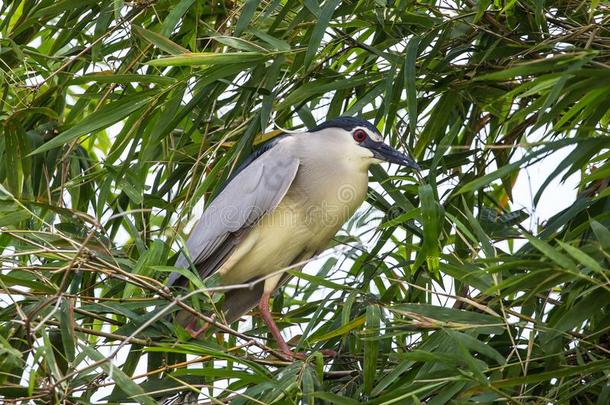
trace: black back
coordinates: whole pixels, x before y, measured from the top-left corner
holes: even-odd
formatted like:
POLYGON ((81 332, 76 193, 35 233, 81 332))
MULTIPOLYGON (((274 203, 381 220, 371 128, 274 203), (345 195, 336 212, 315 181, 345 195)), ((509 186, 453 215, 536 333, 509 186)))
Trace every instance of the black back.
POLYGON ((322 130, 328 128, 341 128, 350 131, 356 127, 364 127, 375 133, 379 134, 381 136, 378 129, 372 124, 370 122, 358 117, 338 117, 325 122, 308 131, 310 132, 314 132, 322 130))
MULTIPOLYGON (((356 127, 364 127, 380 135, 381 135, 376 127, 369 122, 361 118, 356 117, 342 116, 327 121, 313 128, 308 130, 308 132, 316 132, 328 128, 341 128, 350 131, 356 127)), ((264 143, 253 151, 235 170, 221 187, 221 190, 243 170, 259 157, 278 143, 282 139, 285 137, 290 136, 290 134, 282 134, 264 143)))

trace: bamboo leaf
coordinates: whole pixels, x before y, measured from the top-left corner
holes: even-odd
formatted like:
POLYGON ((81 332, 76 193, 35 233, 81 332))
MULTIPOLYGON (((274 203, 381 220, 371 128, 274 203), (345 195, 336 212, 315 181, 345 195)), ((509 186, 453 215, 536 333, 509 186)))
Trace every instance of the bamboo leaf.
POLYGON ((143 92, 132 96, 126 97, 118 101, 108 104, 97 111, 86 117, 80 122, 45 143, 29 154, 31 155, 38 154, 59 147, 84 135, 91 134, 107 127, 117 122, 147 105, 154 98, 147 92, 143 92))
POLYGON ((225 65, 261 62, 269 58, 269 56, 259 52, 240 52, 236 53, 187 53, 176 56, 161 58, 147 62, 148 65, 155 66, 189 66, 212 65, 225 65))
MULTIPOLYGON (((162 1, 27 0, 0 4, 0 401, 82 403, 192 402, 245 404, 412 404, 553 402, 563 404, 608 404, 607 349, 610 236, 610 107, 606 9, 599 1, 559 7, 540 1, 470 2, 464 8, 437 2, 304 0, 162 1), (261 152, 293 140, 302 161, 281 209, 290 216, 232 231, 209 245, 221 228, 196 226, 203 210, 211 206, 261 152), (371 159, 369 149, 352 141, 345 119, 324 140, 312 129, 341 115, 367 120, 394 149, 411 152, 423 169, 420 173, 371 159), (305 267, 284 271, 269 301, 278 331, 297 356, 278 359, 276 333, 258 318, 262 290, 277 281, 267 274, 305 261, 305 267), (333 188, 356 181, 363 191, 368 177, 366 200, 340 201, 342 223, 311 222, 311 210, 323 212, 336 203, 333 188), (187 269, 171 266, 181 254, 192 258, 187 269), (311 234, 290 228, 295 221, 305 223, 311 234), (280 233, 265 238, 266 224, 280 233), (170 272, 179 277, 176 285, 167 285, 170 272), (213 327, 195 315, 215 318, 213 327), (308 185, 309 173, 320 182, 308 185)), ((245 201, 261 187, 230 197, 245 201)))
POLYGON ((326 0, 321 9, 320 14, 313 29, 307 48, 304 61, 304 69, 307 70, 317 52, 335 10, 341 2, 338 0, 326 0))
POLYGON ((417 112, 416 73, 416 61, 418 53, 418 49, 420 41, 418 37, 413 37, 409 42, 406 49, 406 56, 404 66, 404 81, 407 92, 407 99, 409 123, 410 132, 412 137, 415 137, 416 131, 418 113, 417 112))
POLYGON ((574 262, 566 256, 554 248, 548 243, 540 239, 527 234, 525 234, 530 243, 537 249, 541 251, 545 256, 553 261, 563 268, 567 269, 574 272, 577 272, 577 270, 574 262))
POLYGON ((474 325, 492 325, 502 323, 502 319, 488 315, 470 311, 456 310, 456 309, 440 307, 428 304, 400 304, 389 308, 389 310, 407 313, 409 312, 422 315, 442 322, 455 322, 474 325))
POLYGON ((342 336, 361 326, 365 323, 365 317, 361 316, 347 323, 336 329, 326 333, 319 335, 314 334, 307 340, 313 343, 328 340, 335 337, 342 336))
POLYGON ((156 46, 160 49, 168 53, 174 55, 178 55, 190 52, 189 50, 175 43, 168 38, 162 35, 138 26, 136 25, 132 25, 132 28, 136 33, 147 41, 156 46))
MULTIPOLYGON (((375 339, 365 339, 364 344, 364 363, 363 367, 364 391, 367 395, 372 391, 377 374, 377 362, 379 346, 379 341, 375 339)), ((379 334, 381 312, 379 306, 375 305, 371 305, 367 307, 366 314, 365 332, 371 334, 379 334)))
POLYGON ((250 23, 253 17, 258 5, 260 2, 260 0, 247 0, 244 5, 241 11, 239 18, 235 27, 234 35, 239 36, 246 28, 250 23))
POLYGON ((153 405, 157 403, 151 397, 146 394, 142 388, 130 379, 121 369, 117 367, 111 362, 106 360, 103 355, 93 348, 84 344, 79 346, 89 358, 96 362, 100 362, 100 365, 104 370, 128 396, 131 399, 136 401, 141 404, 148 405, 153 405))

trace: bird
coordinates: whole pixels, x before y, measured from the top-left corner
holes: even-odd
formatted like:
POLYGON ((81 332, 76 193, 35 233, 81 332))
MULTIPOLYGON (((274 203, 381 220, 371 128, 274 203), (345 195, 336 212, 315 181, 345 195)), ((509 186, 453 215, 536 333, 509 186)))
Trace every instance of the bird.
MULTIPOLYGON (((294 359, 298 354, 291 351, 274 320, 269 307, 270 297, 291 277, 285 270, 291 268, 302 269, 302 263, 322 252, 342 226, 355 212, 365 200, 368 188, 368 170, 371 165, 383 162, 394 163, 418 171, 420 167, 410 156, 395 149, 383 142, 383 136, 373 124, 363 118, 344 116, 329 120, 307 131, 284 133, 270 140, 245 159, 224 184, 218 194, 207 206, 186 241, 186 250, 179 255, 174 267, 196 270, 203 280, 217 273, 222 286, 241 285, 241 287, 227 290, 220 310, 227 324, 233 322, 258 305, 260 315, 276 342, 281 354, 287 359, 294 359), (261 280, 248 289, 242 285, 261 280)), ((186 312, 179 321, 194 338, 210 325, 197 329, 198 318, 186 312)), ((187 278, 175 271, 168 277, 167 286, 184 287, 188 284, 187 278)))

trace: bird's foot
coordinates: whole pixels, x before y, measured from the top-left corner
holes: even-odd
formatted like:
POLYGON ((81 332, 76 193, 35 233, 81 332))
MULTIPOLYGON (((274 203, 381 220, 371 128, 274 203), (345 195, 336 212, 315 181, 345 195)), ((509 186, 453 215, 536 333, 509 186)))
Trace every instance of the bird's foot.
POLYGON ((280 350, 273 353, 274 356, 279 358, 282 360, 287 361, 304 360, 307 358, 307 354, 302 352, 298 352, 289 350, 280 350))
POLYGON ((284 353, 282 354, 290 356, 291 360, 304 360, 307 358, 307 354, 302 352, 291 351, 288 353, 284 353))
MULTIPOLYGON (((195 329, 198 320, 199 319, 195 318, 185 327, 186 330, 190 335, 193 339, 196 339, 209 328, 211 324, 207 322, 200 328, 199 329, 195 329)), ((212 315, 212 319, 215 319, 215 315, 212 315)))
POLYGON ((321 350, 318 351, 324 356, 322 357, 336 357, 338 354, 338 352, 334 350, 330 349, 323 349, 321 350))
POLYGON ((190 336, 194 339, 196 339, 209 328, 209 324, 206 323, 205 325, 200 328, 195 330, 195 329, 188 327, 186 329, 190 336))

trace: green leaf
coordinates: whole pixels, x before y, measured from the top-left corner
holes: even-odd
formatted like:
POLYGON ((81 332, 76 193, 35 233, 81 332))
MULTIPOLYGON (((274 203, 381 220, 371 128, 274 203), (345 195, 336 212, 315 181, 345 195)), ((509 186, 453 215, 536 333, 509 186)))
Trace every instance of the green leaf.
POLYGON ((119 83, 123 84, 138 83, 155 83, 167 85, 176 83, 176 79, 169 77, 150 75, 124 74, 114 74, 110 72, 104 73, 92 73, 70 79, 70 84, 81 84, 93 82, 100 83, 119 83))
POLYGON ((61 336, 64 348, 68 361, 73 362, 75 358, 74 319, 74 315, 73 308, 69 299, 63 297, 60 307, 59 315, 61 336))
POLYGON ((31 218, 31 214, 28 212, 18 207, 17 210, 9 213, 5 213, 0 210, 0 227, 11 226, 16 226, 21 222, 30 218, 31 218))
POLYGON ((515 66, 495 72, 480 75, 475 78, 476 81, 497 80, 495 81, 510 79, 514 77, 531 75, 555 70, 567 65, 580 56, 578 55, 574 56, 570 55, 556 55, 556 56, 542 60, 536 60, 531 62, 519 64, 515 66))
POLYGON ((591 218, 590 224, 591 228, 599 241, 603 249, 610 252, 610 231, 604 226, 600 223, 592 219, 591 218))
POLYGON ((122 9, 124 4, 124 0, 113 0, 114 10, 114 18, 117 19, 121 18, 121 9, 122 9))
POLYGON ((557 243, 573 258, 579 262, 586 267, 588 267, 595 271, 595 272, 603 274, 605 270, 599 263, 599 262, 594 259, 581 250, 558 240, 557 243))
POLYGON ((287 42, 279 38, 277 38, 259 30, 250 28, 249 31, 253 33, 258 38, 272 46, 275 50, 285 52, 290 51, 291 47, 287 42))
MULTIPOLYGON (((377 375, 377 362, 379 346, 379 341, 376 339, 367 339, 365 336, 364 347, 364 363, 363 367, 364 389, 365 394, 370 394, 373 388, 377 375)), ((366 319, 364 332, 368 335, 379 335, 381 311, 378 305, 369 305, 366 310, 366 319)))
POLYGON ((312 396, 328 402, 332 404, 343 405, 356 405, 362 403, 344 396, 339 395, 329 392, 313 392, 312 396))
POLYGON ((311 63, 314 57, 318 52, 319 47, 335 10, 342 2, 339 0, 326 0, 317 19, 316 23, 313 27, 312 33, 308 43, 304 61, 304 69, 308 70, 311 63))
POLYGON ((492 182, 493 181, 508 175, 520 168, 526 163, 533 164, 537 162, 540 158, 539 156, 569 145, 583 141, 578 139, 567 139, 548 144, 537 150, 528 154, 519 160, 515 162, 505 165, 494 171, 469 182, 461 187, 456 194, 461 194, 476 190, 492 182))
POLYGON ((108 360, 100 353, 92 347, 87 344, 81 344, 80 346, 84 353, 91 359, 96 362, 101 362, 100 366, 112 379, 127 395, 130 399, 136 401, 141 404, 148 405, 154 405, 158 403, 145 393, 144 390, 119 368, 115 366, 112 362, 108 360))
POLYGON ((494 249, 489 238, 481 226, 481 224, 477 221, 467 205, 466 200, 462 197, 462 202, 464 209, 464 213, 470 225, 477 237, 482 246, 485 253, 486 257, 494 257, 494 249))
POLYGON ((423 227, 423 245, 418 255, 415 264, 415 268, 425 261, 430 272, 438 275, 440 262, 440 241, 442 225, 444 218, 444 210, 437 201, 431 186, 426 184, 419 186, 420 207, 423 227))
POLYGON ((0 281, 3 285, 10 286, 21 286, 25 287, 30 288, 36 291, 41 291, 48 294, 53 294, 57 292, 56 288, 54 288, 44 283, 32 279, 32 277, 28 278, 23 274, 17 274, 13 272, 7 275, 0 274, 0 281))
POLYGON ((465 347, 469 350, 477 352, 483 355, 495 360, 500 366, 506 363, 506 359, 494 348, 488 344, 468 334, 460 332, 453 330, 446 330, 445 332, 449 334, 452 338, 457 340, 465 347))
POLYGON ((324 278, 308 274, 300 271, 294 270, 287 271, 293 276, 306 280, 317 285, 324 286, 336 290, 351 290, 352 288, 346 285, 341 284, 333 282, 324 278))
POLYGON ((416 218, 421 215, 419 209, 414 209, 407 212, 389 220, 379 225, 379 229, 387 228, 402 224, 406 222, 416 218))
POLYGON ((168 37, 172 32, 175 28, 179 21, 182 16, 192 8, 193 3, 195 3, 195 0, 181 0, 176 4, 172 4, 172 7, 169 8, 170 11, 166 18, 164 19, 161 31, 161 35, 168 37))
POLYGON ((321 341, 325 341, 338 336, 342 336, 348 333, 357 328, 361 327, 365 322, 365 316, 361 316, 337 328, 326 333, 320 335, 312 334, 307 340, 308 342, 313 343, 321 341))
POLYGON ((157 33, 135 25, 131 25, 132 28, 136 33, 147 41, 156 46, 160 49, 170 54, 175 55, 179 55, 190 52, 189 50, 175 43, 168 38, 162 35, 157 33))
POLYGON ((33 151, 30 155, 42 153, 63 145, 84 135, 91 134, 107 127, 121 120, 149 104, 154 97, 150 95, 150 92, 144 92, 128 96, 104 106, 97 111, 87 116, 80 122, 48 141, 33 151))
POLYGON ((408 304, 400 304, 387 308, 393 311, 406 314, 412 313, 422 315, 440 322, 439 326, 452 323, 459 323, 471 327, 495 325, 503 325, 503 319, 480 313, 436 306, 429 304, 424 304, 410 303, 408 304))
POLYGON ((314 377, 314 370, 310 367, 305 367, 302 374, 301 379, 301 384, 303 396, 306 404, 310 405, 314 405, 315 401, 313 394, 315 390, 315 383, 316 379, 314 377))
POLYGON ((177 267, 165 266, 155 265, 150 268, 156 271, 171 273, 176 272, 188 279, 197 289, 204 289, 205 287, 202 279, 196 274, 191 270, 177 267))
POLYGON ((234 35, 237 36, 241 35, 246 28, 250 23, 259 4, 261 0, 246 0, 246 1, 241 10, 239 18, 237 21, 234 32, 234 35))
MULTIPOLYGON (((526 376, 521 376, 507 379, 492 381, 491 385, 497 388, 504 388, 524 384, 532 384, 554 378, 559 378, 577 375, 586 376, 610 367, 610 360, 597 360, 584 365, 572 366, 564 366, 547 372, 539 373, 533 373, 526 376)), ((478 387, 474 387, 473 392, 478 387)))
POLYGON ((407 99, 409 126, 410 133, 412 137, 416 136, 417 119, 418 115, 417 111, 416 74, 416 61, 418 53, 418 49, 420 41, 419 37, 415 36, 409 41, 405 51, 406 55, 403 69, 404 73, 404 81, 407 93, 407 99))
POLYGON ((208 53, 188 53, 177 56, 167 57, 154 60, 147 62, 148 65, 155 66, 189 66, 212 65, 225 65, 262 62, 270 58, 270 56, 259 52, 218 53, 208 53))
POLYGON ((352 88, 375 81, 375 77, 368 77, 354 77, 347 80, 336 80, 330 81, 326 79, 321 79, 306 83, 289 94, 284 100, 277 104, 276 109, 280 110, 294 106, 310 99, 311 97, 335 90, 339 90, 352 88))
POLYGON ((545 256, 553 261, 563 268, 569 270, 573 272, 578 272, 575 263, 568 257, 561 253, 550 245, 550 244, 540 239, 526 233, 525 236, 532 245, 537 249, 542 252, 545 256))

